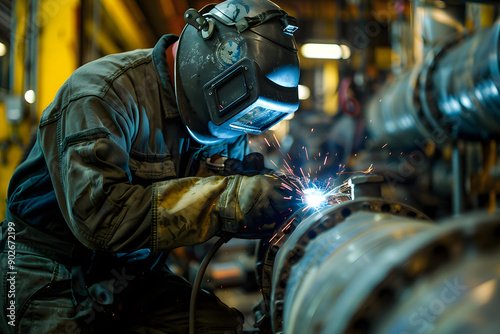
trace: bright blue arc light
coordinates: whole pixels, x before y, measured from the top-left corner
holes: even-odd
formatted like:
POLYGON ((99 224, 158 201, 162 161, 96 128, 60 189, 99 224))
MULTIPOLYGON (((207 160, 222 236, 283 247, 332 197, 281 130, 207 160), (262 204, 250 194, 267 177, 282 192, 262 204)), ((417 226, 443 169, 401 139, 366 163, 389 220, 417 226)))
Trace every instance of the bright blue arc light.
POLYGON ((308 188, 303 191, 305 198, 304 200, 307 205, 308 206, 316 209, 323 206, 328 203, 327 202, 327 197, 325 193, 319 189, 313 188, 308 188))

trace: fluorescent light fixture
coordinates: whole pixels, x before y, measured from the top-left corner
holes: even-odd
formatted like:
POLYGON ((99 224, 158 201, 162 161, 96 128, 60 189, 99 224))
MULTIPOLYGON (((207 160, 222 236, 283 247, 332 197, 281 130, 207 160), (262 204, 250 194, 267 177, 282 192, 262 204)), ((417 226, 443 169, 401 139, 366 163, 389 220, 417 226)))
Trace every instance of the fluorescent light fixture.
POLYGON ((309 98, 310 96, 310 91, 309 87, 302 85, 298 85, 298 92, 299 100, 305 100, 309 98))
POLYGON ((306 43, 301 48, 301 52, 303 56, 307 58, 324 59, 346 59, 350 57, 351 53, 350 48, 346 45, 331 44, 313 43, 306 43))
POLYGON ((0 44, 0 57, 4 56, 6 54, 7 50, 7 48, 5 44, 1 43, 0 44))
POLYGON ((34 91, 33 90, 29 90, 25 93, 24 97, 27 103, 32 104, 36 101, 36 95, 34 91))
POLYGON ((342 51, 342 59, 347 59, 351 56, 351 52, 350 48, 346 45, 340 45, 340 47, 342 51))
POLYGON ((326 59, 341 59, 342 55, 342 50, 338 44, 328 44, 310 43, 306 43, 301 48, 301 52, 303 56, 307 58, 326 59))

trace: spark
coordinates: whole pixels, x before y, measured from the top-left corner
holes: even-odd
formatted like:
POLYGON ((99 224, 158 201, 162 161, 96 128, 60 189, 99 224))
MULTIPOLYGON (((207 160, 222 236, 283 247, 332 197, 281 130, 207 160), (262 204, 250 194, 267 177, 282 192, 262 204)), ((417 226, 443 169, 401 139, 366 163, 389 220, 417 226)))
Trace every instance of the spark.
POLYGON ((389 144, 387 143, 383 145, 382 148, 384 148, 389 144))
POLYGON ((315 131, 314 130, 314 128, 311 128, 311 132, 315 131))
POLYGON ((368 169, 363 171, 364 170, 358 171, 351 171, 347 172, 343 171, 339 174, 359 173, 368 174, 369 174, 373 171, 374 167, 373 169, 373 164, 371 164, 368 169))
POLYGON ((280 243, 278 242, 287 234, 285 234, 281 235, 281 236, 276 242, 276 243, 280 243))
MULTIPOLYGON (((283 196, 284 200, 293 201, 300 201, 304 206, 302 211, 313 210, 318 210, 328 205, 334 205, 345 201, 350 198, 350 187, 346 181, 339 186, 335 186, 336 175, 322 180, 318 180, 319 171, 321 171, 323 166, 326 166, 330 152, 322 155, 322 153, 314 153, 313 158, 319 165, 317 169, 313 171, 311 167, 307 166, 308 173, 304 172, 305 166, 296 165, 289 153, 283 152, 277 137, 273 133, 273 138, 276 143, 272 143, 274 148, 278 150, 281 155, 282 161, 281 168, 276 161, 269 160, 279 173, 283 173, 281 187, 291 192, 287 196, 283 196)), ((337 176, 343 173, 370 173, 373 169, 372 164, 366 171, 344 172, 346 166, 339 163, 337 176)), ((305 145, 301 147, 304 150, 307 160, 309 160, 309 153, 305 145)), ((271 148, 271 144, 268 138, 264 138, 266 145, 271 148)), ((339 154, 335 152, 334 161, 339 154)), ((301 157, 300 151, 298 157, 301 157)), ((328 170, 324 169, 323 173, 328 170)))
POLYGON ((293 171, 291 167, 289 165, 285 159, 283 159, 283 160, 285 164, 285 170, 289 173, 293 175, 293 171))
POLYGON ((362 173, 366 174, 370 174, 373 170, 374 168, 372 163, 367 170, 362 173))
POLYGON ((330 177, 327 184, 325 188, 329 188, 328 187, 331 181, 331 177, 330 177))
POLYGON ((281 186, 282 186, 288 190, 290 191, 294 191, 293 190, 290 186, 283 182, 282 181, 281 186))
POLYGON ((281 148, 281 146, 275 134, 273 132, 273 136, 275 140, 278 145, 279 148, 281 148))
POLYGON ((306 178, 302 169, 302 167, 300 167, 300 170, 303 177, 306 178))
POLYGON ((290 222, 289 221, 287 225, 285 225, 284 230, 286 230, 291 224, 295 219, 295 217, 291 219, 290 222))
POLYGON ((326 206, 340 203, 346 200, 350 199, 349 191, 351 191, 347 181, 336 187, 330 188, 332 178, 329 178, 327 183, 317 181, 317 179, 312 181, 309 179, 305 179, 306 186, 303 190, 303 202, 306 206, 302 211, 306 211, 310 209, 318 210, 326 206))

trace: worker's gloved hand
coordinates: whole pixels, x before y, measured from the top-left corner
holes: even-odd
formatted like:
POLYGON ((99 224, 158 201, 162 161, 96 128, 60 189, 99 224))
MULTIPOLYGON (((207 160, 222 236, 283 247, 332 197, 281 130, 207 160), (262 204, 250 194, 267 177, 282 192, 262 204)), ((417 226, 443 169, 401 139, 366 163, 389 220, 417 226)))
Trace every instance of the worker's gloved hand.
POLYGON ((278 176, 273 174, 263 174, 265 175, 244 176, 238 175, 231 177, 226 189, 216 202, 213 212, 218 215, 222 224, 221 229, 232 234, 233 236, 241 238, 265 238, 271 236, 274 231, 300 206, 301 200, 295 188, 282 176, 278 176))
POLYGON ((271 170, 265 167, 264 157, 261 153, 255 152, 247 155, 241 160, 236 159, 232 158, 225 160, 224 165, 224 170, 227 175, 233 175, 240 174, 244 175, 249 176, 260 174, 265 174, 271 170))

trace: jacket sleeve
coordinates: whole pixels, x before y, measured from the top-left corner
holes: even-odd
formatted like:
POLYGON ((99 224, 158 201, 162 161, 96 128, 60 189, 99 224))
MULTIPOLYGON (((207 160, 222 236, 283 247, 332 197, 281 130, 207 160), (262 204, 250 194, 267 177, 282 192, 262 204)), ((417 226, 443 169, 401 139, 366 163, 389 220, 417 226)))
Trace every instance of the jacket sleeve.
POLYGON ((156 183, 148 187, 132 184, 130 171, 128 166, 129 152, 136 132, 133 118, 116 111, 102 99, 95 97, 86 97, 72 102, 61 114, 57 121, 40 129, 40 137, 60 208, 67 223, 75 236, 88 248, 119 252, 126 252, 148 247, 154 252, 171 249, 184 245, 195 244, 208 240, 219 230, 220 224, 216 215, 210 213, 215 201, 225 189, 229 178, 217 176, 202 178, 184 178, 156 183), (57 135, 57 145, 54 145, 54 135, 57 135))

